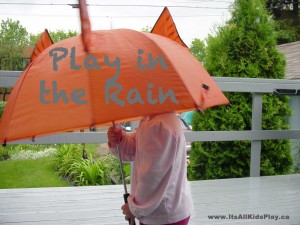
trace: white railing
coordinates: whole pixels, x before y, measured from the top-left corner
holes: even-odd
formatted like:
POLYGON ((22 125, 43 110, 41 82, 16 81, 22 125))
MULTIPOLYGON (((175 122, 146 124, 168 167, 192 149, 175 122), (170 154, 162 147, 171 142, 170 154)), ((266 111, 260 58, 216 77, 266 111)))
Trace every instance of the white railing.
MULTIPOLYGON (((284 92, 295 96, 291 97, 300 102, 299 93, 300 95, 300 80, 285 80, 267 79, 245 78, 236 78, 214 77, 214 79, 223 92, 247 92, 253 94, 252 111, 252 129, 243 131, 191 131, 185 132, 185 134, 187 141, 228 141, 247 140, 251 141, 251 152, 250 175, 251 177, 260 176, 261 148, 261 141, 271 139, 300 139, 300 129, 280 130, 261 130, 262 114, 262 96, 267 93, 284 92)), ((38 144, 83 143, 107 143, 107 136, 105 132, 69 132, 60 134, 59 134, 36 138, 35 140, 25 140, 12 142, 14 144, 38 144)), ((19 71, 0 71, 0 87, 13 87, 21 72, 19 71)), ((298 108, 293 110, 297 112, 298 108)))

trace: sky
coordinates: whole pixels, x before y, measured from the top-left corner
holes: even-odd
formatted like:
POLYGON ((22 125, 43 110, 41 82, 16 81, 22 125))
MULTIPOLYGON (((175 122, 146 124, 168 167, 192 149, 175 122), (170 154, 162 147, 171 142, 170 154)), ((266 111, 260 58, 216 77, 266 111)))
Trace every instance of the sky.
MULTIPOLYGON (((125 28, 141 31, 142 29, 147 27, 152 28, 165 6, 167 6, 172 16, 182 40, 189 46, 194 38, 198 38, 203 40, 210 34, 214 34, 215 26, 224 24, 225 21, 230 18, 229 8, 233 0, 138 0, 86 0, 88 8, 92 30, 103 30, 125 28)), ((79 9, 71 7, 71 4, 78 4, 77 0, 0 0, 0 21, 5 20, 9 18, 15 21, 18 20, 21 24, 29 33, 36 34, 40 33, 46 29, 50 31, 63 30, 67 31, 70 30, 80 32, 79 9)))

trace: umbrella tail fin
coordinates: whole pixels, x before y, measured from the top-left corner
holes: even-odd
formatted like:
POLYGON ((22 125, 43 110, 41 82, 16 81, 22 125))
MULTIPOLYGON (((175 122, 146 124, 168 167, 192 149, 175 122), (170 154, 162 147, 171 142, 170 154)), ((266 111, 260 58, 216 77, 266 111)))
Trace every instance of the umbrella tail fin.
POLYGON ((164 36, 176 42, 185 47, 187 47, 187 46, 183 41, 180 36, 178 32, 174 21, 167 7, 165 7, 163 11, 159 17, 151 31, 151 33, 157 34, 163 36, 164 36))
POLYGON ((88 13, 87 8, 86 1, 84 0, 79 0, 80 22, 81 20, 81 35, 83 44, 86 52, 89 52, 91 41, 90 42, 91 27, 88 13))
POLYGON ((53 42, 47 29, 45 29, 45 31, 41 33, 40 37, 37 42, 34 48, 33 52, 31 56, 30 63, 45 49, 53 44, 53 42))

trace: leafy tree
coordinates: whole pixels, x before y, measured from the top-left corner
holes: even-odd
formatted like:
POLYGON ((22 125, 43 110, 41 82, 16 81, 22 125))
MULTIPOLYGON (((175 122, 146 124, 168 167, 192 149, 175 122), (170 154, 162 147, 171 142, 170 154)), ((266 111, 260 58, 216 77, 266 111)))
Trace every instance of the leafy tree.
POLYGON ((58 31, 54 31, 50 32, 52 31, 49 32, 50 36, 54 43, 58 42, 65 39, 79 35, 78 34, 78 32, 69 30, 68 31, 60 30, 56 30, 58 31))
MULTIPOLYGON (((71 37, 79 35, 78 34, 78 32, 69 30, 68 31, 58 30, 56 31, 50 31, 49 34, 53 42, 55 43, 60 41, 71 37)), ((39 38, 40 38, 40 33, 38 34, 30 34, 29 39, 29 45, 34 46, 39 38)))
POLYGON ((299 15, 300 9, 300 7, 299 0, 267 0, 266 3, 266 7, 271 10, 276 20, 292 19, 294 25, 300 25, 299 15))
MULTIPOLYGON (((266 10, 261 0, 236 0, 232 6, 231 13, 231 19, 227 22, 225 26, 219 27, 215 37, 211 36, 207 37, 207 44, 204 62, 204 66, 212 76, 261 78, 280 79, 284 78, 285 61, 283 55, 276 50, 276 40, 275 25, 270 15, 266 10)), ((229 142, 205 142, 201 143, 197 142, 193 143, 190 158, 189 171, 190 179, 210 179, 249 176, 250 166, 250 150, 251 146, 249 141, 233 141, 229 142)), ((223 131, 230 130, 251 130, 252 98, 251 93, 226 93, 227 98, 230 100, 232 107, 223 106, 213 109, 209 109, 203 114, 195 114, 192 122, 193 130, 209 130, 207 131, 219 130, 223 131)), ((261 167, 261 174, 266 175, 285 174, 290 172, 292 164, 292 158, 288 140, 268 140, 262 142, 261 167)), ((288 103, 288 98, 269 94, 263 96, 263 114, 262 129, 288 129, 288 122, 286 116, 290 114, 288 103)))
POLYGON ((201 39, 194 38, 196 39, 193 39, 190 49, 190 51, 200 62, 204 63, 205 55, 205 45, 204 41, 199 40, 201 39))
POLYGON ((277 41, 278 39, 278 44, 280 44, 292 42, 299 40, 300 40, 300 18, 299 20, 300 7, 299 0, 267 0, 266 2, 266 6, 272 13, 274 17, 274 18, 277 22, 276 30, 277 30, 278 34, 277 41))
POLYGON ((37 34, 29 34, 29 41, 28 45, 31 46, 35 46, 35 45, 40 37, 41 34, 39 33, 37 34))
POLYGON ((7 102, 1 101, 0 102, 0 122, 2 117, 2 116, 6 103, 7 102))
POLYGON ((280 44, 288 43, 293 42, 300 40, 300 26, 293 26, 291 20, 279 20, 281 21, 277 21, 276 25, 277 37, 277 43, 280 44))
POLYGON ((23 70, 25 65, 22 60, 22 55, 24 48, 28 43, 28 33, 25 28, 21 25, 19 21, 12 21, 11 19, 1 20, 0 41, 0 66, 1 70, 23 70))
MULTIPOLYGON (((27 65, 27 61, 23 60, 23 56, 24 50, 26 46, 34 46, 39 38, 41 34, 29 34, 26 30, 20 23, 18 20, 14 21, 10 18, 1 21, 0 40, 0 70, 23 70, 27 65)), ((78 35, 79 34, 75 31, 68 30, 70 31, 56 30, 58 31, 49 32, 53 42, 58 42, 64 39, 78 35)))

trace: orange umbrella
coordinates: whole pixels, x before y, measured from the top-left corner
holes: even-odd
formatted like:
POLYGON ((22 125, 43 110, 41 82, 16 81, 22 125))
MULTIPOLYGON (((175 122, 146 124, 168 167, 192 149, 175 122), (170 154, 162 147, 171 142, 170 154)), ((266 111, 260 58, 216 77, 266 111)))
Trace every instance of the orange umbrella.
POLYGON ((206 108, 229 103, 227 99, 213 80, 197 59, 193 57, 187 48, 163 36, 126 29, 122 29, 103 31, 91 31, 86 10, 81 10, 82 28, 82 34, 53 44, 40 53, 37 57, 24 71, 17 82, 11 94, 4 112, 0 126, 0 142, 4 143, 20 139, 32 138, 37 136, 82 129, 108 124, 112 121, 119 122, 133 120, 146 115, 174 111, 179 112, 192 110, 196 108, 202 110, 206 108))

